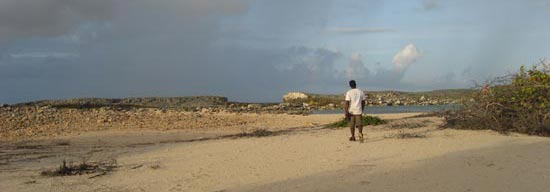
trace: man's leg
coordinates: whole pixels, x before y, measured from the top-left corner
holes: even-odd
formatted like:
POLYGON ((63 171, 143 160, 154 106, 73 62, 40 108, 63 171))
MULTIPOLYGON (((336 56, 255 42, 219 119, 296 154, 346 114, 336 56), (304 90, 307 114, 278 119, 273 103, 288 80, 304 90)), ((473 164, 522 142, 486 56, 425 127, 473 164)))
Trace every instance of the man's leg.
POLYGON ((358 126, 359 138, 359 139, 362 143, 364 139, 363 136, 363 130, 362 119, 362 115, 358 115, 356 119, 357 119, 355 124, 358 126))
POLYGON ((350 132, 351 134, 350 141, 354 141, 355 139, 355 128, 356 124, 355 115, 352 115, 350 118, 349 125, 350 123, 350 132))
POLYGON ((362 134, 363 132, 362 117, 360 114, 357 119, 358 119, 356 123, 357 124, 359 133, 362 134))

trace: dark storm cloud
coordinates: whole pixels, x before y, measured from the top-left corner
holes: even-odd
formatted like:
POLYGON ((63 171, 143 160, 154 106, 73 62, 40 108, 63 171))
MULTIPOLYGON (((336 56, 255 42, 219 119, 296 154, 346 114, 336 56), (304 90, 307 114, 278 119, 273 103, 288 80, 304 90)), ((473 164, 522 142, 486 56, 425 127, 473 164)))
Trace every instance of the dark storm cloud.
MULTIPOLYGON (((298 91, 327 92, 339 82, 335 64, 343 56, 339 52, 321 48, 312 48, 300 46, 288 48, 255 49, 236 45, 217 45, 216 43, 227 38, 220 28, 220 22, 226 18, 246 14, 253 2, 245 0, 207 0, 111 1, 96 2, 93 7, 105 7, 107 9, 95 12, 91 9, 81 13, 79 1, 69 5, 61 5, 64 1, 49 0, 25 9, 47 18, 27 19, 16 24, 3 24, 3 28, 8 28, 12 31, 21 30, 17 38, 36 36, 58 38, 54 41, 48 40, 33 41, 32 50, 16 49, 9 45, 0 62, 2 67, 0 88, 10 91, 0 94, 0 100, 16 102, 38 99, 81 97, 173 96, 184 95, 225 95, 237 100, 252 101, 276 101, 288 90, 298 91), (46 10, 53 8, 64 10, 69 9, 68 13, 48 15, 46 10), (78 15, 78 19, 65 20, 61 18, 70 15, 78 15), (53 48, 66 46, 67 42, 73 49, 69 50, 53 48), (35 46, 41 41, 47 41, 49 46, 35 46), (292 66, 292 70, 280 69, 282 65, 292 66), (41 25, 58 26, 53 29, 49 27, 40 28, 41 25)), ((294 3, 290 2, 267 2, 279 10, 287 10, 287 16, 278 16, 278 12, 266 12, 259 17, 272 22, 260 29, 268 31, 302 26, 305 23, 316 29, 321 29, 324 19, 309 14, 321 15, 327 6, 308 6, 311 2, 294 3), (290 18, 302 18, 292 22, 290 18)), ((278 39, 293 35, 292 30, 281 30, 276 34, 272 34, 278 39)), ((17 3, 7 4, 13 8, 29 6, 27 2, 17 3)), ((14 12, 4 11, 3 15, 18 15, 14 12)), ((12 40, 15 33, 9 35, 12 40)))
POLYGON ((2 0, 0 3, 0 41, 9 39, 29 37, 57 36, 65 34, 67 31, 83 22, 108 20, 112 17, 113 11, 113 1, 109 0, 38 0, 2 0))
MULTIPOLYGON (((220 38, 218 26, 220 19, 244 13, 247 9, 250 1, 244 0, 226 0, 222 1, 210 0, 169 0, 147 1, 143 0, 93 1, 46 0, 42 1, 22 0, 0 1, 0 40, 14 40, 0 43, 1 58, 0 63, 0 87, 3 91, 0 95, 0 101, 15 102, 49 98, 90 97, 120 97, 133 96, 215 94, 223 95, 223 89, 216 90, 224 85, 216 83, 232 80, 224 74, 234 63, 215 63, 215 57, 224 57, 223 52, 210 47, 213 42, 220 38), (26 37, 41 37, 33 40, 26 37), (68 55, 72 56, 69 58, 59 57, 68 55)), ((232 59, 239 62, 247 59, 232 59)))

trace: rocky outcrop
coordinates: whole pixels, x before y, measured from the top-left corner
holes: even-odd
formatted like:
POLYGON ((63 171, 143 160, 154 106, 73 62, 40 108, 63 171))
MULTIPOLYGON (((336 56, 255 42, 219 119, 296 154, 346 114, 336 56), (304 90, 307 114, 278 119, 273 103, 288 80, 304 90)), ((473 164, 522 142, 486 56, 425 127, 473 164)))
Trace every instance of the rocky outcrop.
POLYGON ((261 113, 280 114, 284 114, 305 115, 310 114, 313 108, 312 108, 307 105, 295 103, 286 103, 271 104, 257 104, 235 103, 229 104, 228 106, 218 107, 211 110, 223 111, 227 112, 236 113, 261 113))
POLYGON ((105 98, 85 98, 61 100, 50 100, 38 101, 18 104, 15 106, 48 106, 64 108, 89 108, 112 107, 141 107, 164 108, 183 108, 206 107, 225 105, 229 102, 226 97, 212 96, 193 96, 191 97, 152 97, 130 98, 115 99, 105 98))
POLYGON ((308 99, 308 95, 304 93, 298 92, 292 92, 285 94, 283 97, 283 101, 285 102, 301 100, 306 100, 308 99))

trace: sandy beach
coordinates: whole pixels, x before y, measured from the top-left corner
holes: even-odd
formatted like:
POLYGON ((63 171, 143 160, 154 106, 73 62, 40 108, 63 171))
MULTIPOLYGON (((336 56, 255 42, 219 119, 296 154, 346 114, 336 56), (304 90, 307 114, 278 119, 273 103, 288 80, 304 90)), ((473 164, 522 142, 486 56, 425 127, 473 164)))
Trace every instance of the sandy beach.
POLYGON ((418 114, 398 114, 376 115, 390 122, 384 125, 366 127, 367 139, 364 143, 347 141, 348 129, 325 129, 323 125, 339 120, 342 115, 276 115, 250 115, 259 121, 251 122, 241 127, 216 131, 216 126, 203 131, 179 129, 174 130, 130 129, 86 132, 46 139, 0 143, 0 189, 7 192, 16 191, 546 191, 550 186, 550 162, 546 161, 550 156, 550 139, 516 134, 504 135, 490 131, 471 131, 439 129, 442 119, 435 117, 412 117, 418 114), (42 176, 40 172, 57 168, 64 159, 69 162, 98 161, 106 159, 116 159, 116 169, 105 174, 88 174, 58 177, 42 176), (237 135, 244 130, 251 131, 259 128, 265 129, 275 134, 264 137, 251 137, 237 135), (401 138, 402 134, 414 136, 410 138, 401 138))
POLYGON ((550 0, 463 1, 459 0, 355 0, 351 1, 321 0, 0 0, 0 192, 364 192, 550 192, 550 0), (361 135, 349 131, 359 124, 366 124, 361 135))

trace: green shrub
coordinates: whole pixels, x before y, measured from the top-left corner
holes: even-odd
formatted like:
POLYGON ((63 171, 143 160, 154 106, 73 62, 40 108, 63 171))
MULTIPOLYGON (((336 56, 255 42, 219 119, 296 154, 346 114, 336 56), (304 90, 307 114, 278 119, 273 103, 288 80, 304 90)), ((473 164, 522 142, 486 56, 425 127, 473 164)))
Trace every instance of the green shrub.
MULTIPOLYGON (((386 121, 377 117, 365 115, 363 115, 362 118, 362 122, 363 126, 370 125, 379 125, 387 123, 386 121)), ((326 126, 330 128, 349 127, 349 122, 346 118, 343 118, 339 121, 328 125, 326 126)))
POLYGON ((539 65, 534 67, 529 70, 525 70, 522 66, 517 74, 496 79, 491 83, 489 92, 487 94, 480 91, 472 95, 473 100, 463 103, 463 108, 450 112, 445 115, 446 123, 446 127, 462 129, 488 129, 503 132, 515 132, 535 135, 550 136, 550 65, 544 62, 539 65))

